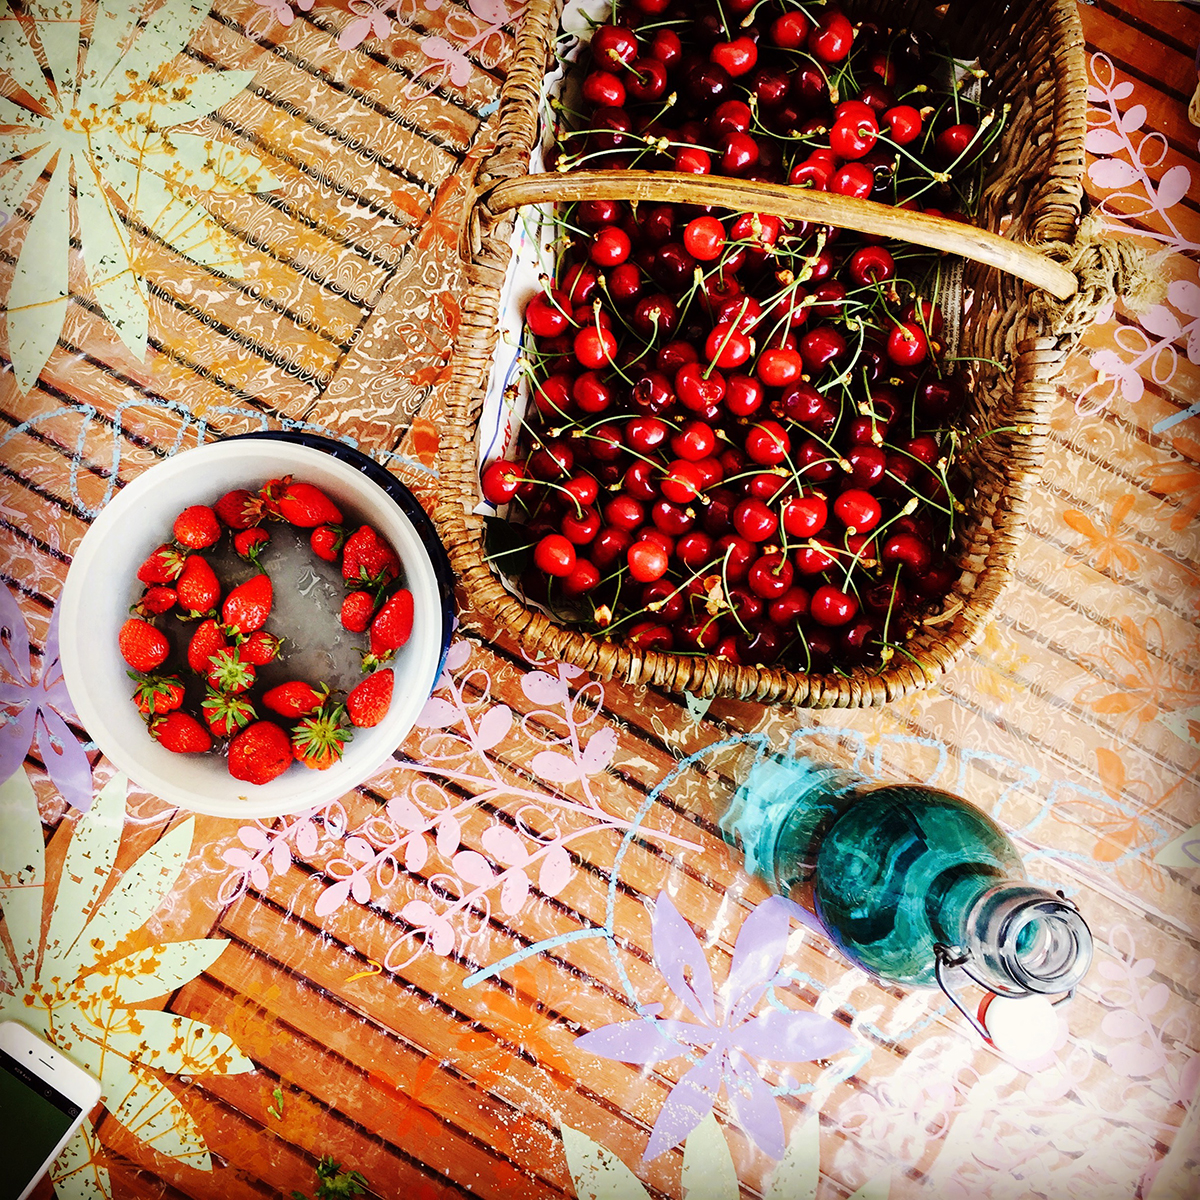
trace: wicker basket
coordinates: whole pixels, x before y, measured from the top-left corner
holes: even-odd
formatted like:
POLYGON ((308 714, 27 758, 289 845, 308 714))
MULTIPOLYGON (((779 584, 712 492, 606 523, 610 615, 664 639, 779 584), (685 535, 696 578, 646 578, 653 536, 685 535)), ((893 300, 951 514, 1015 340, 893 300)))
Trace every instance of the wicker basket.
POLYGON ((829 194, 726 179, 633 171, 527 175, 530 149, 538 135, 538 95, 559 20, 560 0, 532 0, 503 92, 496 149, 480 168, 461 248, 469 276, 440 451, 440 496, 435 518, 471 610, 508 633, 528 652, 568 661, 605 678, 617 677, 703 696, 719 695, 811 706, 876 705, 930 684, 977 641, 1008 579, 1024 529, 1026 509, 1039 475, 1054 391, 1051 381, 1069 350, 1069 341, 1032 318, 1029 299, 1041 287, 1062 298, 1076 290, 1076 276, 1038 250, 1040 244, 1072 241, 1081 215, 1085 97, 1082 33, 1073 0, 938 6, 926 0, 863 0, 843 5, 853 18, 927 29, 960 58, 979 59, 989 73, 985 102, 1012 105, 996 161, 985 181, 976 217, 981 230, 829 194), (1008 430, 975 440, 962 458, 971 486, 960 497, 968 510, 954 552, 961 571, 940 612, 925 620, 906 648, 884 668, 858 668, 847 674, 812 674, 776 667, 744 667, 717 658, 646 651, 558 624, 506 591, 484 558, 484 522, 472 511, 480 500, 475 435, 497 337, 497 322, 515 208, 522 203, 604 197, 688 200, 809 219, 898 237, 965 256, 960 354, 980 360, 968 369, 971 400, 963 421, 968 446, 973 431, 1008 430), (982 360, 1010 364, 1004 372, 982 360))

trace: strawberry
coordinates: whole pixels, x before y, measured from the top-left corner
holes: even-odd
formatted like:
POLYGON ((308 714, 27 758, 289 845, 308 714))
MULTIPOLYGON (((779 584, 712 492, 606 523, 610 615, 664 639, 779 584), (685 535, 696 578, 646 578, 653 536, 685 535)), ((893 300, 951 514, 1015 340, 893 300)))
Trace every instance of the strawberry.
POLYGON ((270 541, 270 533, 260 526, 239 531, 234 535, 233 544, 236 553, 241 557, 258 565, 258 556, 270 541))
POLYGON ((376 615, 370 626, 370 656, 379 661, 384 661, 393 656, 394 652, 405 645, 411 635, 414 611, 412 594, 406 589, 399 589, 383 606, 376 615))
POLYGON ((217 651, 211 658, 205 676, 209 685, 219 691, 234 694, 244 691, 253 685, 256 675, 255 666, 242 660, 237 649, 231 647, 217 651))
POLYGON ((163 585, 152 585, 146 589, 138 603, 131 608, 131 612, 140 616, 160 615, 174 607, 178 600, 176 589, 163 585))
POLYGON ((363 524, 347 539, 343 548, 343 579, 357 583, 364 583, 369 587, 376 587, 393 579, 398 575, 400 566, 399 560, 391 548, 371 526, 363 524))
POLYGON ((343 601, 340 616, 343 627, 349 631, 357 633, 365 632, 375 611, 375 599, 370 592, 362 591, 355 591, 348 594, 343 601))
POLYGON ((213 509, 205 505, 193 505, 182 511, 176 518, 173 525, 173 535, 176 542, 181 546, 194 550, 203 550, 215 544, 221 535, 221 526, 213 509))
POLYGON ((270 613, 273 601, 273 593, 270 578, 265 574, 259 574, 232 590, 225 599, 222 609, 223 623, 244 634, 249 634, 263 627, 270 613))
POLYGON ((345 537, 345 531, 339 526, 334 526, 323 524, 313 529, 310 538, 310 545, 314 553, 325 561, 336 562, 345 537))
POLYGON ((264 631, 260 630, 253 633, 238 645, 242 661, 258 666, 263 666, 275 660, 279 655, 282 639, 264 631))
POLYGON ((168 544, 164 544, 151 553, 138 569, 137 577, 141 582, 151 585, 173 584, 184 570, 186 555, 168 544))
POLYGON ((214 507, 217 516, 224 524, 235 530, 243 530, 259 523, 262 518, 261 508, 254 494, 246 489, 235 489, 224 494, 216 503, 214 507))
POLYGON ((220 587, 217 577, 210 564, 200 554, 192 554, 188 558, 176 586, 179 602, 184 609, 193 614, 212 613, 220 598, 220 587))
POLYGON ((228 765, 230 773, 234 778, 254 784, 265 784, 283 773, 291 764, 293 757, 291 742, 287 734, 280 726, 269 720, 260 720, 250 724, 234 737, 228 746, 228 765))
POLYGON ((328 687, 316 688, 304 681, 289 681, 268 690, 262 697, 263 705, 285 718, 294 719, 304 716, 321 707, 328 695, 328 687))
POLYGON ((345 706, 340 704, 327 709, 323 708, 313 715, 304 717, 292 728, 292 747, 295 758, 311 769, 327 770, 343 757, 345 743, 354 736, 345 723, 345 706))
POLYGON ((165 716, 152 720, 149 726, 150 734, 167 749, 177 753, 202 753, 211 749, 213 740, 208 731, 193 717, 183 711, 173 711, 165 716))
POLYGON ((390 704, 394 686, 394 671, 385 667, 369 676, 352 689, 347 698, 346 705, 350 719, 355 726, 362 728, 372 727, 380 723, 386 715, 390 704))
POLYGON ((210 731, 216 736, 222 738, 231 738, 240 730, 256 719, 257 715, 252 704, 245 696, 224 694, 210 689, 201 706, 204 719, 210 731))
POLYGON ((164 714, 179 708, 184 700, 184 685, 176 676, 140 675, 134 672, 127 672, 138 685, 133 695, 135 705, 144 716, 152 716, 164 714))
POLYGON ((258 493, 267 509, 292 525, 302 528, 311 528, 324 524, 341 524, 342 513, 329 497, 314 485, 302 482, 294 482, 291 476, 286 476, 281 479, 271 480, 258 493))
POLYGON ((125 661, 137 671, 147 673, 158 667, 169 655, 170 645, 166 637, 152 625, 138 618, 128 618, 121 627, 118 638, 120 651, 125 661))
POLYGON ((210 659, 230 644, 221 626, 214 619, 210 618, 203 621, 197 628, 188 646, 187 659, 190 669, 199 674, 206 674, 211 664, 210 659))

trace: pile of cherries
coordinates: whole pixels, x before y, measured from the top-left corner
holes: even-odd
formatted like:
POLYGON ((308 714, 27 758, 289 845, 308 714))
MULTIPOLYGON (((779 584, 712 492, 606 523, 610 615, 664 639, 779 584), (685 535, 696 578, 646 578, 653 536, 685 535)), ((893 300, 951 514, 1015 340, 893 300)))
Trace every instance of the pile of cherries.
MULTIPOLYGON (((963 403, 962 373, 943 357, 938 256, 918 247, 757 213, 671 203, 593 200, 561 207, 558 270, 525 312, 530 399, 516 458, 485 465, 481 491, 518 526, 518 547, 490 546, 494 563, 560 618, 649 649, 717 654, 735 663, 833 671, 890 660, 956 577, 947 554, 957 513, 954 418, 963 403)), ((591 36, 555 169, 630 167, 783 182, 965 219, 974 180, 1002 121, 969 102, 946 61, 922 35, 853 24, 836 8, 734 0, 709 5, 673 0, 632 0, 591 36)))

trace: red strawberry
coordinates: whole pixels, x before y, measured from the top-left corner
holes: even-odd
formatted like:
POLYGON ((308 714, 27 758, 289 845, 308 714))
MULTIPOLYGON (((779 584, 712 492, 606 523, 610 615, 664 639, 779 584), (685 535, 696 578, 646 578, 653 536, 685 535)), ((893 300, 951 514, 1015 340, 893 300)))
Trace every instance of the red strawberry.
POLYGON ((323 687, 319 689, 303 681, 289 681, 268 690, 262 697, 263 705, 287 719, 294 719, 308 714, 321 707, 328 695, 328 688, 323 687))
POLYGON ((223 495, 214 506, 216 514, 223 523, 235 530, 243 530, 261 522, 262 514, 259 504, 253 493, 246 489, 235 489, 223 495))
POLYGON ((137 618, 128 618, 119 631, 119 649, 125 661, 137 671, 147 673, 158 667, 169 655, 170 645, 166 637, 152 625, 137 618))
POLYGON ((200 554, 192 554, 188 558, 182 574, 176 584, 176 590, 181 606, 192 613, 211 613, 220 599, 220 585, 216 575, 209 563, 200 554))
POLYGON ((263 486, 259 494, 267 508, 289 523, 301 528, 311 528, 324 524, 340 524, 342 517, 341 511, 326 494, 314 485, 302 482, 293 482, 291 475, 280 479, 272 480, 263 486))
POLYGON ((202 753, 211 749, 213 740, 208 731, 193 717, 183 711, 173 711, 163 717, 152 720, 149 727, 151 735, 167 749, 177 753, 202 753))
POLYGON ((343 601, 340 617, 343 627, 349 631, 357 633, 365 632, 375 611, 375 598, 367 591, 355 591, 348 594, 343 601))
POLYGON ((346 705, 350 719, 356 727, 372 727, 380 723, 386 715, 390 704, 394 686, 394 671, 388 667, 375 672, 357 685, 348 695, 346 705))
POLYGON ((210 690, 201 706, 204 719, 210 731, 217 737, 226 738, 232 737, 240 730, 256 719, 257 715, 251 702, 243 695, 229 695, 210 690))
POLYGON ((178 544, 192 550, 201 550, 213 546, 221 535, 221 526, 213 509, 205 505, 193 505, 182 511, 176 518, 173 525, 173 537, 178 544))
POLYGON ((270 613, 273 601, 273 593, 270 578, 265 574, 259 574, 232 590, 225 599, 222 609, 223 623, 244 634, 249 634, 263 627, 270 613))
POLYGON ((258 556, 270 541, 270 533, 263 527, 252 527, 238 532, 233 537, 233 545, 236 553, 241 557, 256 564, 258 563, 258 556))
POLYGON ((258 666, 263 666, 275 660, 279 655, 282 639, 259 629, 239 644, 238 648, 243 661, 258 666))
POLYGON ((399 560, 391 548, 371 526, 363 524, 347 540, 343 548, 343 578, 349 581, 363 582, 371 586, 390 581, 398 575, 400 566, 399 560))
POLYGON ((174 607, 178 599, 175 589, 164 585, 153 585, 145 590, 140 600, 131 610, 137 615, 145 616, 162 614, 174 607))
POLYGON ((310 544, 314 553, 325 561, 336 562, 340 550, 345 537, 345 532, 340 526, 320 525, 313 529, 310 538, 310 544))
POLYGON ((254 784, 265 784, 283 773, 291 764, 293 757, 290 739, 282 728, 269 720, 260 720, 250 724, 232 739, 228 749, 228 765, 230 773, 234 778, 254 784))
POLYGON ((375 616, 370 629, 370 654, 381 661, 391 657, 396 650, 404 646, 411 635, 414 611, 412 594, 406 589, 400 589, 384 605, 375 616))
POLYGON ((146 716, 162 715, 179 708, 183 702, 185 689, 183 683, 176 676, 143 676, 132 672, 128 672, 138 685, 133 695, 134 702, 139 711, 146 716))
POLYGON ((216 690, 233 694, 244 691, 253 685, 256 675, 256 666, 242 660, 237 649, 230 647, 219 651, 211 657, 205 676, 209 685, 216 690))
POLYGON ((294 756, 308 768, 326 771, 343 757, 345 743, 354 736, 345 723, 345 706, 337 705, 329 709, 322 709, 313 715, 302 718, 293 728, 292 745, 294 756))
POLYGON ((142 563, 137 572, 137 577, 141 582, 152 585, 157 584, 172 584, 179 576, 184 568, 186 556, 170 545, 164 544, 158 548, 142 563))
POLYGON ((210 659, 219 652, 228 647, 229 641, 221 627, 215 619, 210 618, 203 621, 197 628, 188 646, 187 655, 188 664, 191 670, 199 674, 206 674, 211 664, 210 659))

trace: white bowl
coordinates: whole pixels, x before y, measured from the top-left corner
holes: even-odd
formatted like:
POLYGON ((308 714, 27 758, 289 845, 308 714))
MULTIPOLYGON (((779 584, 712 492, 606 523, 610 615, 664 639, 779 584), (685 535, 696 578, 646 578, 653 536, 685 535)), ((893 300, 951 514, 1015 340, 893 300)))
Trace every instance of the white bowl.
POLYGON ((375 773, 402 743, 435 685, 449 633, 446 574, 430 553, 445 557, 439 543, 426 548, 422 533, 385 488, 336 454, 347 449, 328 442, 334 452, 278 437, 252 437, 218 442, 180 453, 152 467, 123 488, 97 516, 75 554, 60 601, 60 650, 65 682, 82 724, 107 758, 138 785, 170 803, 202 813, 225 817, 264 818, 318 806, 340 797, 375 773), (118 647, 118 630, 127 617, 139 565, 157 546, 168 540, 174 515, 190 504, 212 504, 227 490, 243 487, 255 490, 267 480, 288 474, 322 488, 344 511, 347 521, 369 522, 396 551, 415 604, 412 636, 390 664, 397 674, 391 705, 384 720, 373 728, 356 730, 339 763, 321 772, 296 763, 270 783, 255 786, 231 777, 224 756, 176 754, 153 741, 131 698, 132 685, 118 647))

